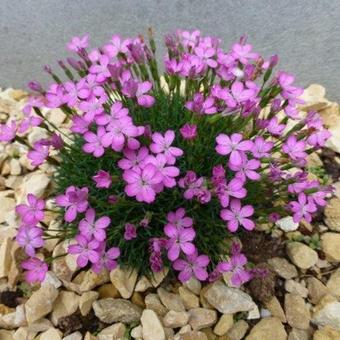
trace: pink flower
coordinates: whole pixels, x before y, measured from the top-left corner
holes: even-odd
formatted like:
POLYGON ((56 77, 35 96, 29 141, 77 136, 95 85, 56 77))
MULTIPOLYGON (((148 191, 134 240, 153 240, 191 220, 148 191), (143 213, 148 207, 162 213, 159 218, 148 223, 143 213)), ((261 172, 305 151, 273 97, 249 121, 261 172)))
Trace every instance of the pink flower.
POLYGON ((100 257, 100 260, 92 265, 92 270, 96 273, 100 273, 103 268, 105 268, 110 271, 111 271, 117 267, 117 261, 115 261, 119 258, 120 254, 120 249, 117 247, 113 247, 103 252, 100 257))
POLYGON ((25 280, 30 283, 36 283, 44 281, 46 274, 48 270, 48 267, 46 263, 39 259, 34 257, 26 260, 21 263, 22 268, 26 270, 25 275, 25 280))
POLYGON ((175 138, 175 133, 173 130, 169 130, 165 132, 164 136, 163 137, 161 133, 157 132, 156 132, 152 135, 152 139, 153 143, 150 146, 150 150, 156 154, 160 153, 164 154, 169 164, 174 164, 176 160, 176 157, 182 156, 184 151, 179 148, 171 146, 175 138))
POLYGON ((124 239, 127 240, 131 240, 136 238, 137 236, 137 232, 136 227, 135 225, 130 223, 126 223, 125 226, 124 239))
POLYGON ((237 177, 232 179, 229 183, 225 182, 225 183, 219 185, 217 189, 219 201, 220 201, 222 207, 226 207, 225 208, 229 206, 230 197, 241 199, 245 197, 246 197, 247 191, 243 186, 244 186, 244 181, 241 179, 237 177))
POLYGON ((158 184, 162 181, 163 177, 154 165, 148 163, 144 169, 137 172, 133 170, 126 170, 123 174, 123 178, 127 183, 125 189, 125 193, 130 197, 136 196, 137 201, 141 202, 152 203, 155 199, 155 194, 154 186, 158 184))
POLYGON ((222 94, 222 98, 225 102, 228 107, 231 108, 236 108, 238 105, 243 103, 249 100, 254 100, 256 96, 256 91, 255 89, 245 88, 244 84, 242 82, 236 81, 235 81, 231 87, 231 93, 227 90, 223 91, 222 94))
POLYGON ((308 137, 307 142, 308 144, 314 147, 321 147, 325 146, 327 140, 331 137, 331 133, 327 130, 326 129, 322 129, 313 133, 308 137))
POLYGON ((35 195, 31 194, 28 194, 27 197, 28 205, 24 204, 20 204, 16 206, 16 212, 20 215, 23 222, 28 225, 34 225, 43 220, 44 218, 44 214, 43 209, 45 208, 45 204, 44 200, 40 199, 38 199, 35 195))
POLYGON ((77 242, 77 244, 70 245, 68 248, 68 251, 70 254, 77 255, 77 265, 81 268, 85 267, 88 263, 89 262, 93 263, 97 263, 100 259, 100 257, 98 251, 97 251, 100 244, 97 240, 88 240, 85 236, 81 235, 76 235, 75 239, 77 242))
POLYGON ((196 138, 197 136, 197 125, 193 124, 190 124, 186 123, 186 124, 182 126, 179 130, 183 138, 187 140, 191 140, 196 138))
POLYGON ((273 118, 271 118, 266 127, 269 132, 273 135, 276 136, 280 136, 283 132, 284 128, 285 130, 286 125, 282 124, 279 124, 278 119, 275 115, 273 118))
POLYGON ((88 47, 88 34, 87 34, 82 37, 73 37, 69 43, 68 42, 67 47, 70 51, 77 52, 78 52, 88 47))
POLYGON ((191 241, 195 238, 196 234, 193 228, 188 228, 178 229, 171 225, 166 225, 164 229, 164 233, 170 238, 168 241, 168 257, 171 261, 175 261, 179 257, 181 249, 186 255, 190 255, 194 253, 196 249, 194 245, 191 241))
POLYGON ((92 178, 96 184, 96 187, 99 188, 108 188, 110 187, 112 183, 112 179, 111 175, 107 172, 103 170, 99 170, 92 178))
POLYGON ((289 157, 293 160, 305 159, 307 156, 307 152, 306 154, 305 149, 306 143, 302 140, 298 141, 295 135, 290 135, 282 147, 283 152, 284 152, 289 155, 289 157))
POLYGON ((34 115, 28 114, 29 115, 25 115, 25 117, 21 122, 19 127, 18 130, 19 133, 25 133, 28 129, 32 127, 39 126, 42 122, 43 121, 42 118, 34 115))
POLYGON ((151 82, 147 81, 140 83, 133 79, 130 79, 123 83, 122 89, 122 93, 125 95, 130 98, 136 97, 139 105, 147 108, 152 107, 155 101, 154 97, 151 96, 146 94, 147 92, 151 90, 152 86, 151 82))
POLYGON ((259 54, 257 53, 251 52, 252 50, 252 45, 250 44, 245 44, 245 45, 238 43, 237 43, 233 45, 232 50, 232 54, 234 58, 239 60, 240 62, 244 64, 248 64, 250 62, 248 61, 256 60, 259 56, 259 54))
POLYGON ((274 146, 274 143, 270 141, 266 141, 262 136, 257 136, 254 140, 254 144, 252 150, 252 155, 256 158, 270 157, 270 152, 274 146))
POLYGON ((248 160, 246 156, 243 153, 241 156, 241 163, 237 165, 230 162, 229 161, 229 165, 230 169, 236 172, 236 177, 240 178, 241 180, 245 182, 247 178, 248 178, 255 181, 260 179, 262 177, 255 170, 259 168, 261 165, 260 161, 259 161, 255 159, 248 160))
POLYGON ((158 154, 154 157, 155 156, 150 156, 144 161, 148 164, 152 164, 158 169, 159 173, 163 176, 162 181, 158 186, 159 187, 157 191, 161 191, 163 189, 163 185, 168 188, 172 188, 172 187, 176 186, 176 182, 175 178, 179 175, 180 171, 178 167, 172 166, 166 166, 167 164, 167 160, 164 154, 158 154))
POLYGON ((191 171, 187 171, 186 175, 178 181, 178 184, 180 188, 184 188, 186 189, 183 195, 185 199, 190 200, 198 196, 200 192, 201 193, 203 186, 204 182, 204 178, 202 177, 197 178, 197 176, 195 172, 191 171))
POLYGON ((301 192, 298 196, 298 200, 296 201, 289 202, 289 207, 290 205, 291 210, 294 214, 293 219, 295 223, 298 223, 304 218, 307 222, 311 222, 312 218, 312 213, 316 212, 317 208, 313 201, 313 199, 308 197, 303 193, 301 192))
POLYGON ((189 110, 199 114, 213 114, 217 112, 217 108, 215 106, 215 101, 213 97, 208 97, 205 99, 202 93, 196 93, 194 96, 192 101, 188 101, 185 105, 185 107, 189 110))
POLYGON ((109 225, 111 222, 110 218, 106 216, 101 217, 95 221, 95 210, 93 209, 88 209, 85 214, 85 218, 80 221, 79 224, 79 232, 89 240, 93 238, 98 241, 104 241, 106 238, 106 230, 105 230, 109 225))
POLYGON ((240 225, 244 227, 247 230, 251 230, 255 228, 254 222, 250 219, 248 217, 252 216, 254 212, 254 208, 250 205, 246 205, 243 207, 241 207, 241 202, 237 199, 232 199, 229 206, 229 209, 221 209, 220 215, 222 219, 228 222, 227 224, 229 231, 233 232, 237 231, 240 225))
POLYGON ((0 142, 9 142, 13 141, 16 135, 17 126, 15 122, 13 120, 7 124, 0 124, 0 142))
POLYGON ((124 149, 123 152, 125 158, 124 158, 119 161, 118 160, 118 165, 121 169, 126 170, 131 169, 135 171, 137 171, 145 166, 147 156, 149 156, 149 151, 147 147, 141 147, 140 149, 135 151, 136 150, 124 149))
POLYGON ((106 125, 108 130, 110 130, 114 128, 118 120, 124 119, 128 117, 131 122, 131 116, 130 118, 129 116, 129 112, 127 108, 123 107, 123 106, 122 102, 118 101, 114 103, 113 103, 110 109, 110 114, 102 114, 96 117, 96 123, 99 125, 106 125))
POLYGON ((83 134, 88 131, 88 128, 90 124, 90 122, 86 121, 83 117, 76 115, 75 114, 72 118, 72 126, 70 129, 72 132, 80 134, 83 134))
POLYGON ((242 134, 235 133, 230 136, 223 134, 219 134, 216 138, 217 145, 215 149, 219 154, 224 155, 230 155, 229 164, 239 165, 243 162, 241 156, 244 152, 249 151, 253 148, 253 142, 249 140, 242 140, 243 138, 242 134))
POLYGON ((44 241, 42 238, 43 231, 41 228, 35 227, 25 226, 25 225, 20 227, 18 232, 16 236, 16 240, 19 245, 25 250, 26 254, 33 257, 35 254, 35 250, 36 248, 40 248, 44 245, 44 241))
POLYGON ((188 217, 185 215, 186 213, 184 208, 180 208, 173 212, 169 212, 167 216, 167 220, 168 222, 165 226, 165 228, 174 227, 178 229, 187 228, 189 228, 193 226, 193 222, 192 218, 188 217))
POLYGON ((88 153, 92 153, 96 158, 101 157, 104 153, 105 151, 104 146, 102 141, 103 137, 106 133, 106 131, 104 127, 99 126, 97 129, 97 133, 96 134, 90 131, 89 131, 84 134, 84 138, 86 142, 83 146, 82 148, 84 152, 88 153))
POLYGON ((27 155, 27 158, 31 160, 31 164, 34 166, 38 166, 42 164, 45 161, 49 154, 49 145, 45 145, 40 141, 38 141, 34 143, 33 150, 30 150, 27 155))
POLYGON ((214 48, 207 46, 203 46, 203 44, 200 44, 199 46, 194 49, 196 55, 202 59, 203 59, 206 64, 210 67, 212 68, 216 68, 217 67, 217 63, 215 59, 213 57, 215 56, 216 52, 214 48))
POLYGON ((210 261, 209 257, 206 255, 198 255, 196 251, 194 253, 186 257, 186 260, 181 259, 177 259, 173 264, 173 268, 178 271, 180 271, 178 278, 181 282, 185 282, 189 280, 194 276, 200 281, 204 281, 208 278, 207 267, 210 261))
POLYGON ((85 212, 88 206, 88 187, 78 188, 74 186, 69 186, 66 190, 65 194, 58 195, 55 199, 55 201, 58 206, 65 207, 66 209, 65 218, 64 216, 66 222, 72 222, 77 218, 77 213, 81 213, 85 212))

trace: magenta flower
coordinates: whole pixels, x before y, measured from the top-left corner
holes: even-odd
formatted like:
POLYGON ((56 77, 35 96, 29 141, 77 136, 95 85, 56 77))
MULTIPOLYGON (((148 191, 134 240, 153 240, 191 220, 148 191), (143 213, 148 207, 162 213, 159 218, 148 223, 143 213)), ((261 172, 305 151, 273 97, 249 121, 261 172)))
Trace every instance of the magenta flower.
POLYGON ((285 153, 289 155, 289 157, 293 160, 297 160, 304 159, 307 157, 307 153, 305 151, 305 146, 306 146, 305 142, 301 140, 299 141, 298 141, 296 136, 294 135, 290 135, 284 144, 283 143, 282 149, 285 153))
POLYGON ((109 225, 111 222, 110 218, 106 216, 101 217, 95 221, 95 210, 91 208, 87 210, 85 214, 85 218, 80 221, 79 224, 79 230, 81 234, 81 235, 85 236, 88 240, 94 239, 100 242, 105 240, 106 238, 106 229, 109 225))
POLYGON ((228 183, 224 183, 219 185, 217 189, 218 195, 219 200, 221 204, 221 206, 225 208, 229 206, 230 198, 232 197, 240 199, 246 197, 247 191, 243 186, 244 186, 244 182, 242 179, 238 178, 234 178, 228 183))
POLYGON ((281 136, 286 126, 284 124, 280 124, 278 121, 278 119, 275 115, 273 118, 271 118, 266 127, 266 128, 272 135, 277 136, 281 136))
POLYGON ((120 249, 117 247, 113 247, 103 252, 100 257, 100 260, 92 265, 92 270, 96 273, 100 273, 102 269, 106 268, 109 272, 110 271, 114 270, 117 266, 117 261, 115 261, 119 258, 120 254, 120 249))
POLYGON ((7 124, 0 124, 0 142, 9 142, 13 141, 16 135, 17 126, 15 122, 16 121, 12 121, 7 124))
POLYGON ((85 131, 84 138, 86 142, 83 146, 82 148, 84 152, 92 154, 96 157, 101 157, 104 153, 105 151, 104 146, 102 141, 103 137, 106 133, 106 131, 104 127, 99 126, 97 129, 97 133, 96 134, 90 131, 86 132, 85 131))
POLYGON ((324 129, 322 129, 320 130, 315 132, 310 135, 307 140, 307 143, 312 146, 317 148, 324 147, 327 141, 331 136, 331 134, 328 130, 324 129))
POLYGON ((147 157, 149 156, 149 151, 147 147, 142 147, 138 150, 134 150, 126 149, 123 150, 124 158, 119 161, 118 160, 118 165, 121 169, 125 170, 132 169, 132 170, 137 171, 145 166, 147 157))
POLYGON ((31 160, 31 164, 34 166, 38 166, 42 164, 45 161, 49 154, 49 145, 45 145, 40 141, 36 141, 33 146, 33 150, 30 150, 27 154, 27 158, 31 160))
POLYGON ((213 114, 217 112, 217 108, 215 106, 215 101, 213 97, 208 97, 205 99, 202 93, 196 93, 194 96, 192 101, 188 101, 185 105, 185 107, 189 110, 199 114, 209 114, 207 115, 213 114))
POLYGON ((38 199, 35 195, 31 194, 27 194, 27 199, 28 205, 24 204, 20 204, 16 206, 16 213, 20 215, 22 220, 24 224, 30 225, 34 225, 43 220, 44 218, 44 213, 43 209, 45 208, 45 204, 44 200, 40 199, 38 199))
POLYGON ((312 213, 316 212, 317 211, 317 207, 314 203, 312 198, 308 197, 303 193, 301 192, 298 196, 298 200, 296 201, 289 202, 289 206, 291 210, 294 214, 293 215, 293 219, 295 223, 299 223, 303 218, 308 222, 311 222, 312 218, 312 213))
POLYGON ((242 164, 242 158, 241 156, 244 152, 252 150, 253 146, 253 142, 249 140, 242 140, 243 138, 242 134, 235 133, 230 136, 223 134, 219 134, 216 138, 217 145, 215 149, 219 154, 224 155, 230 155, 229 164, 238 165, 242 164))
POLYGON ((124 239, 128 241, 129 240, 135 239, 137 236, 137 230, 135 225, 130 223, 127 223, 125 224, 124 239))
POLYGON ((150 150, 156 154, 160 153, 164 154, 167 160, 168 164, 174 164, 176 160, 176 157, 182 156, 184 151, 179 148, 171 146, 175 138, 175 133, 173 130, 169 130, 165 132, 164 136, 160 133, 159 132, 155 132, 152 136, 152 140, 153 142, 150 146, 150 150))
POLYGON ((112 179, 111 175, 107 172, 103 170, 99 170, 92 178, 93 180, 96 184, 96 188, 108 188, 110 187, 112 183, 112 179))
POLYGON ((78 52, 88 47, 88 34, 87 34, 82 37, 73 37, 69 43, 68 42, 67 47, 70 51, 77 52, 78 52))
POLYGON ((197 178, 197 176, 195 172, 191 171, 187 171, 186 175, 178 181, 178 184, 180 188, 184 188, 186 189, 183 195, 185 199, 190 200, 192 199, 200 193, 204 183, 204 178, 202 177, 197 178))
POLYGON ((167 215, 167 220, 168 222, 165 226, 165 228, 174 227, 178 229, 187 228, 189 228, 193 226, 193 222, 192 218, 185 216, 186 212, 184 208, 180 208, 173 212, 169 212, 167 215))
POLYGON ((31 114, 27 114, 23 120, 21 121, 18 129, 18 133, 25 133, 29 128, 39 126, 42 122, 43 121, 42 118, 31 114))
POLYGON ((252 45, 250 44, 245 44, 245 45, 238 43, 237 43, 233 45, 232 50, 232 54, 234 58, 238 60, 243 64, 248 64, 250 61, 255 60, 259 57, 259 53, 252 52, 252 45))
POLYGON ((153 164, 147 164, 144 169, 137 172, 133 170, 126 170, 123 174, 123 178, 127 183, 125 189, 125 193, 130 197, 136 197, 137 201, 141 202, 152 203, 155 199, 155 194, 154 186, 158 184, 162 181, 163 177, 161 173, 157 169, 153 164))
POLYGON ((231 92, 230 94, 227 90, 223 92, 223 96, 222 96, 226 104, 229 108, 235 108, 240 104, 245 102, 249 100, 254 100, 256 96, 256 92, 255 89, 245 88, 243 83, 238 81, 235 81, 231 87, 231 92))
POLYGON ((76 115, 72 117, 72 126, 70 129, 72 132, 80 134, 83 134, 88 131, 88 128, 90 124, 90 122, 86 121, 83 117, 76 115))
POLYGON ((233 232, 237 231, 240 225, 244 227, 247 230, 254 230, 255 226, 254 222, 250 219, 248 217, 252 216, 254 212, 254 208, 250 205, 246 205, 242 207, 240 200, 236 199, 232 199, 230 202, 229 209, 221 209, 220 215, 223 220, 227 221, 227 226, 229 231, 233 232))
POLYGON ((164 227, 164 233, 170 238, 168 241, 168 257, 171 261, 175 261, 179 257, 181 249, 186 255, 190 255, 195 252, 196 248, 192 242, 195 238, 196 234, 193 228, 187 228, 179 229, 169 224, 164 227))
POLYGON ((21 267, 26 270, 25 275, 25 280, 30 283, 36 283, 43 282, 45 278, 48 268, 47 264, 41 260, 37 258, 33 257, 24 261, 21 263, 21 267))
POLYGON ((147 108, 152 107, 155 101, 154 97, 151 96, 146 94, 147 92, 151 90, 152 86, 151 82, 147 81, 140 83, 132 79, 130 79, 123 83, 122 89, 122 93, 126 95, 127 97, 131 98, 136 97, 139 105, 147 108))
POLYGON ((77 265, 81 268, 83 268, 89 263, 87 262, 96 263, 100 260, 100 258, 98 250, 100 243, 96 240, 89 240, 84 236, 80 234, 75 237, 77 244, 70 245, 68 248, 68 252, 73 255, 78 255, 77 258, 77 265))
POLYGON ((27 255, 32 257, 35 256, 35 250, 36 248, 40 248, 44 245, 44 241, 42 237, 43 233, 42 229, 38 227, 34 227, 26 226, 25 225, 20 227, 18 232, 16 236, 16 240, 18 244, 22 247, 27 255))
POLYGON ((208 66, 212 68, 216 68, 217 67, 217 63, 215 59, 212 57, 215 57, 216 52, 214 48, 207 46, 200 45, 194 49, 195 54, 203 60, 208 66))
POLYGON ((186 124, 182 126, 179 130, 183 138, 187 140, 192 140, 196 138, 197 136, 197 125, 193 124, 190 124, 186 123, 186 124))
POLYGON ((265 157, 270 157, 270 152, 274 146, 274 143, 270 141, 266 141, 262 136, 258 136, 253 140, 254 144, 252 150, 251 149, 252 154, 254 157, 259 159, 265 157))
POLYGON ((158 190, 156 191, 160 191, 163 189, 163 185, 168 188, 172 188, 172 187, 176 186, 176 182, 175 177, 177 177, 180 173, 180 169, 174 166, 167 166, 167 160, 164 154, 158 154, 154 157, 155 156, 150 156, 146 159, 146 163, 148 164, 152 164, 156 167, 163 177, 161 183, 157 186, 158 190))
POLYGON ((285 72, 280 72, 278 76, 278 82, 282 89, 282 90, 281 94, 283 98, 288 99, 293 99, 298 97, 303 93, 303 89, 291 85, 295 80, 294 76, 285 72))
POLYGON ((111 74, 108 67, 109 65, 109 58, 105 55, 100 55, 99 59, 98 59, 97 63, 94 64, 90 66, 90 70, 89 68, 90 73, 96 75, 96 79, 98 83, 104 82, 106 79, 111 77, 111 74))
POLYGON ((255 159, 248 160, 246 156, 243 153, 241 156, 241 163, 236 165, 237 164, 234 164, 229 161, 229 165, 230 169, 236 172, 236 177, 240 178, 241 180, 245 182, 247 178, 248 178, 255 181, 259 180, 261 177, 255 170, 259 168, 261 165, 260 161, 259 161, 255 159))
POLYGON ((88 187, 78 188, 74 186, 69 186, 66 190, 65 194, 63 194, 56 196, 55 201, 57 205, 66 208, 65 216, 64 217, 66 222, 72 222, 77 218, 77 213, 81 213, 85 212, 88 206, 88 187))
POLYGON ((187 256, 185 260, 181 259, 177 259, 173 264, 173 268, 178 271, 180 271, 178 278, 181 282, 185 282, 189 280, 194 276, 200 281, 204 281, 208 278, 207 267, 210 261, 209 257, 206 255, 198 255, 196 251, 192 254, 187 256))

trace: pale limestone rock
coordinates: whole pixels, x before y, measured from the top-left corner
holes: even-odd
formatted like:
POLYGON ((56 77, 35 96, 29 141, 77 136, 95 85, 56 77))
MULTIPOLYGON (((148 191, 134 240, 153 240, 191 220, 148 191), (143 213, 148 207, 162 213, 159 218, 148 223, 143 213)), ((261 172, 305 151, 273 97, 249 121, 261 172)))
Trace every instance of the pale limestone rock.
POLYGON ((5 238, 3 242, 0 245, 0 278, 7 277, 9 273, 11 265, 12 259, 11 255, 11 251, 13 244, 13 242, 11 238, 5 238))
POLYGON ((274 296, 270 299, 270 300, 266 302, 266 307, 270 312, 272 316, 277 317, 280 321, 284 323, 287 322, 286 319, 285 314, 278 299, 274 296))
POLYGON ((310 322, 310 311, 302 297, 294 294, 285 294, 285 311, 288 324, 295 328, 307 330, 310 322))
POLYGON ((321 235, 321 247, 324 252, 326 256, 326 259, 331 262, 340 262, 340 233, 330 232, 328 232, 321 235))
POLYGON ((301 96, 301 98, 306 102, 300 106, 300 109, 307 112, 312 110, 316 110, 317 111, 322 110, 326 108, 330 105, 330 103, 325 97, 325 95, 326 91, 324 87, 318 84, 311 84, 310 86, 306 88, 301 96))
POLYGON ((193 293, 188 289, 182 286, 180 287, 179 288, 179 294, 183 302, 185 309, 189 310, 190 309, 199 307, 199 298, 193 293))
POLYGON ((6 221, 8 214, 14 211, 16 204, 15 199, 11 197, 9 197, 7 196, 13 192, 11 191, 2 191, 4 192, 0 192, 0 207, 1 205, 0 214, 0 223, 2 223, 6 221))
POLYGON ((316 331, 313 336, 313 340, 339 340, 340 338, 340 331, 338 331, 328 326, 326 326, 316 331))
POLYGON ((201 282, 199 281, 195 278, 191 278, 190 280, 186 281, 183 285, 191 291, 196 295, 199 295, 202 288, 201 282))
POLYGON ((98 300, 93 303, 93 308, 96 316, 102 321, 106 323, 122 322, 123 323, 130 323, 139 321, 141 316, 141 308, 135 305, 128 300, 107 298, 108 299, 104 299, 98 300))
POLYGON ((92 307, 93 302, 96 301, 99 295, 99 293, 95 291, 89 291, 82 294, 79 300, 79 309, 82 315, 85 316, 89 313, 92 307))
POLYGON ((334 197, 329 201, 324 210, 325 219, 324 220, 330 230, 340 232, 340 198, 336 197, 334 197))
POLYGON ((53 285, 47 284, 40 287, 39 290, 35 291, 28 300, 25 305, 26 314, 27 322, 30 324, 38 320, 51 312, 53 308, 53 302, 57 299, 58 295, 58 291, 53 285))
POLYGON ((160 320, 159 319, 157 315, 154 311, 149 309, 145 309, 142 314, 141 319, 142 330, 143 338, 145 340, 165 340, 166 338, 164 330, 160 320))
POLYGON ((179 295, 166 291, 164 288, 157 288, 157 293, 160 299, 164 306, 168 308, 169 310, 173 310, 178 312, 185 311, 185 308, 183 303, 179 295))
POLYGON ((62 334, 58 329, 51 327, 51 328, 41 334, 39 340, 62 340, 62 334))
POLYGON ((309 299, 313 304, 317 304, 321 299, 323 297, 329 293, 328 288, 320 281, 316 278, 314 277, 310 277, 305 281, 307 282, 308 294, 309 299))
POLYGON ((293 328, 289 334, 288 339, 289 340, 309 340, 311 337, 311 335, 309 331, 308 330, 304 330, 295 328, 293 328))
POLYGON ((151 294, 149 294, 145 296, 145 302, 144 300, 147 309, 150 309, 156 312, 156 314, 160 316, 164 316, 167 312, 168 310, 161 302, 158 295, 150 293, 151 294))
POLYGON ((85 335, 84 340, 98 340, 98 338, 90 333, 91 332, 87 332, 85 335))
POLYGON ((281 277, 285 279, 290 279, 296 277, 298 274, 296 267, 290 263, 284 258, 276 257, 275 257, 268 260, 268 263, 273 270, 281 277))
POLYGON ((26 318, 24 305, 18 305, 15 310, 14 312, 3 315, 0 315, 0 329, 14 329, 27 326, 27 322, 26 318))
POLYGON ((245 335, 249 327, 249 326, 246 321, 242 320, 240 320, 236 322, 228 332, 227 335, 227 339, 230 340, 239 340, 244 339, 244 335, 245 335))
POLYGON ((135 327, 131 330, 131 334, 130 332, 132 338, 136 339, 138 338, 142 338, 143 334, 142 335, 143 330, 141 325, 140 325, 136 327, 135 327))
POLYGON ((186 312, 178 312, 171 310, 165 315, 163 319, 163 323, 165 327, 173 328, 177 328, 185 326, 188 323, 189 319, 189 314, 186 312))
POLYGON ((106 298, 110 297, 113 298, 117 298, 121 297, 121 296, 119 292, 115 286, 111 283, 108 283, 101 286, 97 289, 100 298, 106 298))
POLYGON ((49 319, 43 318, 42 318, 29 325, 28 328, 30 331, 37 332, 37 333, 46 331, 50 328, 54 326, 52 324, 49 319))
POLYGON ((291 216, 287 216, 287 217, 282 218, 275 223, 280 229, 286 232, 298 230, 299 224, 294 222, 292 217, 291 216))
POLYGON ((42 172, 41 170, 37 170, 25 176, 21 186, 16 192, 16 196, 18 203, 26 203, 26 198, 28 193, 32 193, 38 197, 43 197, 46 193, 46 189, 50 183, 51 179, 47 174, 42 172))
POLYGON ((117 268, 110 272, 110 279, 113 284, 118 290, 120 294, 123 298, 128 299, 132 296, 133 291, 136 284, 138 274, 136 270, 134 269, 128 269, 117 267, 117 268))
POLYGON ((207 335, 203 332, 193 330, 195 331, 190 331, 181 335, 177 338, 174 339, 178 340, 208 340, 208 339, 207 335))
POLYGON ((124 339, 126 331, 126 326, 122 323, 117 323, 103 329, 97 336, 98 340, 113 340, 124 339))
POLYGON ((340 268, 331 274, 331 275, 327 283, 327 287, 329 291, 332 295, 336 297, 340 300, 340 268))
POLYGON ((274 340, 272 339, 279 340, 286 340, 287 338, 287 334, 280 320, 274 317, 271 317, 263 319, 261 321, 254 326, 250 332, 250 333, 246 338, 246 340, 274 340))
POLYGON ((66 119, 66 115, 61 109, 57 108, 56 109, 52 109, 46 112, 44 115, 48 121, 55 125, 56 127, 60 127, 65 120, 66 119))
POLYGON ((15 340, 14 337, 14 332, 6 330, 0 330, 0 339, 5 340, 15 340))
POLYGON ((285 290, 290 293, 298 295, 304 298, 306 298, 308 294, 308 290, 305 286, 298 282, 293 280, 286 280, 285 283, 285 290))
POLYGON ((329 326, 334 328, 335 330, 340 331, 340 302, 336 300, 333 296, 327 295, 322 298, 318 305, 315 308, 312 317, 312 322, 319 326, 329 326))
POLYGON ((38 333, 30 331, 27 327, 19 327, 14 334, 14 339, 17 340, 25 339, 26 340, 33 340, 35 336, 38 333))
POLYGON ((318 260, 318 256, 317 252, 306 245, 302 243, 298 242, 292 242, 287 245, 287 253, 291 261, 298 267, 302 269, 308 269, 312 267, 316 264, 318 260))
POLYGON ((151 277, 150 281, 153 287, 157 288, 167 275, 169 271, 169 268, 165 267, 162 271, 153 273, 151 277))
POLYGON ((254 306, 254 308, 249 311, 247 317, 248 320, 257 319, 261 318, 260 317, 260 312, 258 307, 255 303, 254 306))
POLYGON ((77 331, 77 332, 72 333, 64 337, 63 336, 63 340, 82 340, 83 338, 81 333, 77 331))
POLYGON ((110 281, 108 270, 103 270, 99 273, 98 274, 92 271, 93 270, 89 270, 87 271, 86 271, 80 282, 74 282, 80 284, 79 288, 81 292, 85 292, 93 289, 98 286, 102 285, 110 281))
POLYGON ((223 336, 224 335, 230 330, 234 323, 233 318, 233 314, 222 314, 222 315, 217 323, 214 328, 214 333, 219 336, 223 336))
POLYGON ((54 287, 58 289, 59 288, 62 286, 62 282, 60 281, 56 275, 56 274, 51 271, 48 271, 46 274, 44 281, 43 280, 42 285, 50 284, 54 286, 54 287))
POLYGON ((70 255, 62 256, 62 255, 67 253, 67 249, 69 245, 69 242, 62 242, 58 244, 57 244, 53 251, 52 255, 53 257, 57 257, 52 263, 51 268, 59 280, 64 281, 70 282, 72 278, 72 276, 76 270, 76 268, 69 266, 70 262, 67 262, 67 257, 73 257, 73 256, 69 254, 70 255))
POLYGON ((65 291, 60 291, 59 295, 55 301, 53 306, 53 310, 51 315, 51 319, 52 323, 56 326, 57 325, 60 318, 68 316, 72 314, 78 309, 80 296, 74 293, 75 292, 65 291))
POLYGON ((254 302, 249 295, 238 289, 228 287, 220 281, 216 281, 205 293, 205 297, 211 305, 215 307, 219 312, 226 314, 231 314, 243 311, 248 311, 252 310, 255 306, 254 302))
POLYGON ((135 287, 135 291, 140 292, 144 292, 148 289, 152 287, 154 287, 153 286, 147 277, 143 275, 144 276, 141 276, 137 282, 135 287))
POLYGON ((199 330, 212 326, 216 323, 217 319, 217 312, 214 310, 202 308, 196 308, 189 310, 190 317, 189 322, 193 330, 199 330))

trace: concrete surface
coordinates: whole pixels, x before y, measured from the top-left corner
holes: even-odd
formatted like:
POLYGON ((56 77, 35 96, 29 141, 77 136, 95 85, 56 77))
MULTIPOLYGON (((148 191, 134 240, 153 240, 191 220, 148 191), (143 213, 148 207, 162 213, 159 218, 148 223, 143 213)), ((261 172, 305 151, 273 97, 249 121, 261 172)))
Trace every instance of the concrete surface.
POLYGON ((22 87, 31 79, 47 79, 40 69, 45 64, 55 64, 56 60, 67 55, 63 45, 74 35, 89 33, 94 46, 108 40, 114 32, 128 36, 146 31, 148 26, 154 27, 160 42, 164 33, 179 28, 193 29, 198 28, 207 34, 211 34, 222 37, 227 47, 245 32, 258 51, 267 56, 277 52, 280 57, 280 68, 295 73, 299 84, 304 86, 314 82, 322 84, 327 88, 327 96, 333 100, 340 100, 340 0, 213 0, 78 0, 0 0, 0 86, 22 87))

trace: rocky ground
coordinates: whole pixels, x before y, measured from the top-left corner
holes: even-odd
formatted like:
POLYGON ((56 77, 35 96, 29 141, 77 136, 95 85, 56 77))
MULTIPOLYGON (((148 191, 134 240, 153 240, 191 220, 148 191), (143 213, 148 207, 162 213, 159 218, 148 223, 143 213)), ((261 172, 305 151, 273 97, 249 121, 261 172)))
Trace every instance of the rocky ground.
MULTIPOLYGON (((241 239, 244 251, 250 261, 267 268, 270 272, 264 279, 255 279, 241 289, 230 288, 223 280, 205 286, 194 280, 182 285, 166 276, 166 272, 156 275, 152 281, 133 272, 128 272, 118 269, 97 275, 90 271, 78 271, 74 259, 68 255, 55 261, 42 285, 32 287, 23 282, 19 265, 23 255, 14 240, 17 224, 14 208, 18 202, 23 202, 28 191, 47 199, 53 185, 51 181, 52 167, 44 166, 34 171, 29 165, 25 155, 27 150, 23 145, 15 143, 6 147, 0 146, 0 339, 79 340, 139 339, 152 340, 170 339, 183 340, 203 340, 207 339, 232 340, 246 339, 251 340, 309 340, 340 340, 340 123, 339 106, 325 99, 325 91, 320 85, 311 85, 304 94, 307 103, 300 110, 314 109, 318 111, 333 134, 326 150, 309 158, 310 167, 323 165, 336 189, 334 197, 312 225, 305 223, 296 225, 289 220, 282 221, 275 229, 265 226, 257 226, 261 230, 241 239)), ((8 89, 0 92, 0 122, 6 121, 9 116, 19 116, 27 94, 19 90, 8 89)), ((67 242, 58 244, 53 240, 47 240, 44 252, 59 255, 65 252, 67 242)), ((64 124, 65 117, 58 109, 46 113, 58 127, 64 124)), ((28 141, 32 143, 44 134, 44 130, 35 127, 28 136, 28 141)), ((46 216, 46 222, 52 230, 59 227, 52 213, 46 216)))

